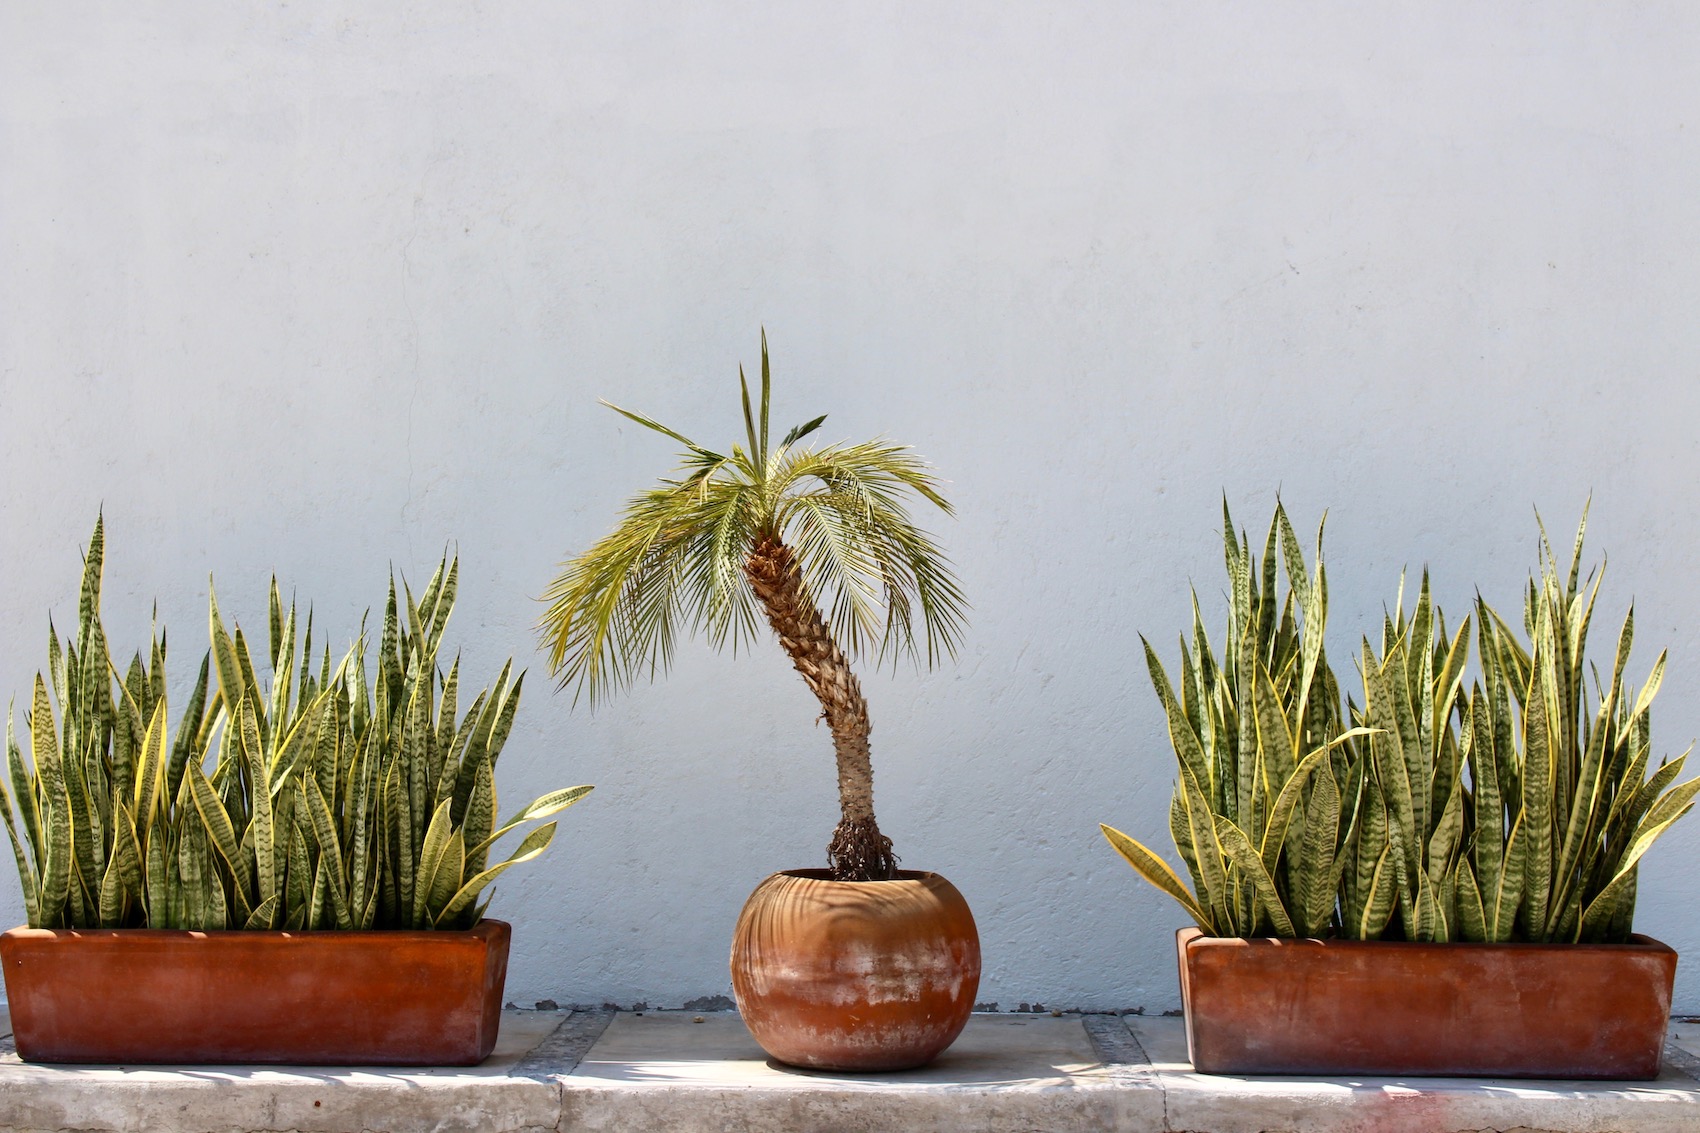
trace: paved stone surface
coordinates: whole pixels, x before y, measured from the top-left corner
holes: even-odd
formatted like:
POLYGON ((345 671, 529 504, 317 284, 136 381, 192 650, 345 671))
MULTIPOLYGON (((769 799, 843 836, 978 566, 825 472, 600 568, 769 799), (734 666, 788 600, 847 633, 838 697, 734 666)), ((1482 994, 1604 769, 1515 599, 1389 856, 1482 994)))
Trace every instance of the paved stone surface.
POLYGON ((572 1073, 613 1020, 614 1011, 578 1011, 572 1013, 518 1061, 511 1072, 516 1075, 546 1080, 572 1073))
POLYGON ((1664 1060, 1667 1069, 1676 1069, 1700 1082, 1700 1019, 1690 1020, 1673 1020, 1667 1038, 1664 1060))
POLYGON ((1100 1061, 1078 1018, 1004 1015, 975 1015, 959 1041, 931 1066, 915 1071, 855 1076, 798 1070, 769 1062, 733 1012, 694 1017, 670 1013, 619 1017, 563 1086, 563 1129, 713 1131, 850 1130, 1161 1130, 1161 1098, 1155 1090, 1128 1089, 1121 1076, 1100 1061))
POLYGON ((511 1074, 516 1064, 564 1021, 563 1013, 505 1013, 496 1050, 481 1066, 469 1068, 125 1067, 35 1065, 20 1062, 15 1052, 0 1057, 0 1130, 10 1133, 65 1131, 112 1133, 244 1133, 248 1131, 299 1131, 305 1133, 382 1130, 398 1133, 536 1133, 557 1129, 560 1110, 558 1085, 511 1074))
MULTIPOLYGON (((856 1076, 800 1071, 767 1061, 734 1013, 692 1013, 508 1012, 495 1055, 478 1068, 409 1069, 230 1067, 65 1067, 22 1064, 0 1038, 0 1133, 127 1131, 185 1133, 392 1131, 396 1133, 532 1133, 546 1130, 695 1131, 902 1130, 1250 1133, 1445 1133, 1481 1130, 1582 1133, 1692 1133, 1700 1129, 1700 1022, 1672 1024, 1666 1074, 1652 1083, 1525 1082, 1477 1079, 1386 1079, 1330 1080, 1199 1075, 1186 1062, 1183 1024, 1176 1018, 994 1014, 974 1016, 960 1041, 930 1068, 894 1074, 856 1076)), ((0 1007, 0 1036, 11 1029, 0 1007)))
MULTIPOLYGON (((1700 1128, 1700 1082, 1670 1065, 1657 1081, 1642 1083, 1577 1082, 1452 1078, 1374 1078, 1321 1080, 1267 1076, 1204 1075, 1193 1072, 1187 1057, 1184 1025, 1179 1018, 1123 1018, 1148 1056, 1165 1100, 1165 1129, 1236 1133, 1460 1133, 1482 1131, 1577 1133, 1696 1133, 1700 1128)), ((1700 1026, 1673 1028, 1673 1042, 1689 1055, 1700 1026)))

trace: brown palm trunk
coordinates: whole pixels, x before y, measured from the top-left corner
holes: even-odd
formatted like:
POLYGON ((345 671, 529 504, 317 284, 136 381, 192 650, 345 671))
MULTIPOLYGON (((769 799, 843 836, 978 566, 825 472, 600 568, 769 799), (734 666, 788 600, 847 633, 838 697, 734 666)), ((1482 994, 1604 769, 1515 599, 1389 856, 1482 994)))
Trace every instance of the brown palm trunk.
POLYGON ((761 540, 746 560, 745 572, 775 633, 795 666, 819 700, 834 740, 842 817, 828 848, 829 866, 837 880, 885 880, 895 876, 896 862, 890 839, 879 832, 872 804, 872 775, 869 747, 870 722, 866 702, 847 658, 832 637, 822 615, 804 591, 792 552, 776 537, 761 540))

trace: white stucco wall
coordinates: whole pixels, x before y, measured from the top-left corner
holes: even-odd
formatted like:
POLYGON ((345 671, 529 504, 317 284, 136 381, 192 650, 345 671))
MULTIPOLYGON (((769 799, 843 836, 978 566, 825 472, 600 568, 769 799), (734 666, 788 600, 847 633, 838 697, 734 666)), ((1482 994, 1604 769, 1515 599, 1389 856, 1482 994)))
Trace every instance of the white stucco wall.
MULTIPOLYGON (((1186 623, 1189 578, 1220 625, 1219 498, 1259 530, 1279 488, 1303 529, 1328 508, 1335 656, 1376 625, 1404 565, 1432 564, 1444 603, 1461 615, 1475 589, 1508 608, 1536 554, 1532 506, 1566 532, 1591 491, 1595 551, 1611 555, 1602 639, 1635 599, 1637 682, 1665 644, 1671 669, 1655 715, 1657 748, 1675 754, 1700 734, 1700 500, 1695 433, 1700 416, 1700 10, 1690 4, 856 3, 174 3, 5 5, 0 14, 0 692, 22 698, 45 655, 46 613, 72 622, 79 550, 101 505, 109 528, 107 625, 119 648, 136 646, 156 598, 184 682, 203 650, 208 571, 231 614, 257 628, 273 570, 344 640, 382 593, 387 563, 421 580, 447 542, 459 546, 464 580, 453 632, 469 673, 489 678, 509 654, 533 671, 500 782, 510 803, 560 784, 596 782, 546 860, 501 885, 496 910, 517 925, 510 999, 665 1004, 725 991, 729 927, 746 893, 770 870, 818 863, 835 817, 830 748, 810 696, 774 649, 735 659, 687 646, 673 675, 590 714, 551 692, 531 630, 555 564, 608 529, 622 500, 670 467, 671 449, 595 404, 607 396, 709 439, 736 437, 735 373, 769 328, 784 424, 829 411, 825 440, 887 435, 912 442, 949 476, 960 518, 937 523, 975 608, 964 655, 933 674, 864 675, 873 710, 879 811, 907 866, 944 871, 976 908, 986 955, 982 1000, 1159 1010, 1177 1005, 1170 933, 1183 916, 1114 857, 1096 833, 1102 819, 1163 844, 1171 761, 1137 635, 1168 645, 1186 623)), ((1648 858, 1637 926, 1700 958, 1694 878, 1700 820, 1689 820, 1648 858)), ((1700 1012, 1700 962, 1684 960, 1677 1007, 1700 1012)), ((23 919, 7 865, 0 922, 23 919)))

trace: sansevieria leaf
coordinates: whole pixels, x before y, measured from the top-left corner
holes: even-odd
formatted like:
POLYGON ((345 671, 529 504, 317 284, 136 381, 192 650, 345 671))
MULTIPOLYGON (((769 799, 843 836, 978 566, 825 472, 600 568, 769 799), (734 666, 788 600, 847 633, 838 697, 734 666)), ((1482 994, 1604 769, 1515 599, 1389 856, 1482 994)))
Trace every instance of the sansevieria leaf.
POLYGON ((594 788, 589 785, 582 785, 548 793, 530 803, 501 825, 496 831, 480 841, 473 852, 484 849, 503 836, 526 822, 543 818, 557 813, 571 806, 589 794, 594 788))
POLYGON ((445 557, 403 632, 391 590, 375 685, 368 686, 369 643, 362 634, 335 669, 328 648, 315 676, 312 615, 301 637, 295 603, 284 604, 275 578, 266 594, 264 641, 269 680, 257 676, 241 624, 226 620, 209 585, 208 650, 180 721, 168 716, 165 633, 158 629, 123 669, 115 665, 99 617, 104 525, 98 522, 83 567, 75 632, 62 638, 50 620, 48 674, 35 679, 24 721, 31 734, 25 752, 8 717, 5 783, 0 784, 0 802, 30 924, 37 927, 136 927, 217 929, 465 927, 483 912, 479 894, 500 871, 539 854, 554 836, 554 823, 530 832, 517 853, 492 869, 483 868, 492 842, 519 826, 544 819, 583 797, 588 787, 550 792, 496 829, 493 763, 512 725, 523 680, 510 680, 511 661, 461 718, 458 662, 445 680, 435 664, 456 589, 458 565, 445 557))
POLYGON ((1276 890, 1274 882, 1245 833, 1236 825, 1224 817, 1217 816, 1215 823, 1217 839, 1224 852, 1238 869, 1242 878, 1247 880, 1264 911, 1272 921, 1275 935, 1285 937, 1295 936, 1291 920, 1276 890))
POLYGON ((1217 935, 1210 914, 1201 906, 1179 878, 1162 859, 1122 832, 1106 825, 1100 824, 1102 834, 1123 858, 1145 879, 1178 901, 1206 934, 1217 935))
MULTIPOLYGON (((432 887, 450 840, 451 831, 449 814, 451 801, 445 800, 435 810, 425 831, 415 883, 412 919, 415 926, 423 925, 432 887)), ((461 864, 465 864, 463 851, 461 864)))
POLYGON ((502 873, 513 866, 530 860, 546 850, 555 835, 556 823, 548 822, 531 831, 522 841, 514 854, 502 862, 479 873, 467 881, 453 896, 437 919, 439 925, 445 924, 471 904, 479 892, 502 873))

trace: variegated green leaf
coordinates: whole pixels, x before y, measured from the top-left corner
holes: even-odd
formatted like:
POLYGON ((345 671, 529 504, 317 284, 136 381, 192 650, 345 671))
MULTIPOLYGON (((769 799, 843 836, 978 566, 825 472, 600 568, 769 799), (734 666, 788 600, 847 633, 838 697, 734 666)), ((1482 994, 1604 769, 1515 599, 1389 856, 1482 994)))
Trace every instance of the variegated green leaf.
POLYGON ((536 857, 548 847, 554 836, 557 823, 547 822, 527 835, 509 858, 473 876, 455 893, 437 919, 439 925, 446 924, 472 903, 480 891, 507 869, 536 857))
POLYGON ((1165 670, 1149 643, 1142 638, 1150 677, 1166 716, 1171 740, 1178 758, 1187 765, 1192 775, 1202 784, 1210 783, 1212 776, 1202 745, 1175 696, 1165 670))
POLYGON ((252 884, 234 827, 225 808, 199 765, 191 763, 186 773, 186 778, 195 807, 205 827, 212 845, 237 880, 239 886, 245 893, 251 889, 252 884))
MULTIPOLYGON (((441 864, 450 839, 451 829, 449 814, 450 802, 446 799, 433 813, 424 835, 415 879, 412 915, 412 922, 415 927, 423 927, 430 895, 438 868, 441 864)), ((461 862, 464 866, 464 849, 461 862)))
MULTIPOLYGON (((1528 694, 1525 719, 1522 807, 1524 840, 1524 906, 1532 940, 1544 940, 1552 878, 1552 830, 1551 809, 1554 777, 1553 752, 1549 730, 1548 697, 1541 691, 1542 679, 1537 676, 1528 694)), ((1548 655, 1538 644, 1532 659, 1538 675, 1548 655)))
POLYGON ((1391 917, 1394 905, 1394 873, 1399 867, 1394 847, 1389 841, 1374 861, 1368 899, 1355 926, 1355 938, 1363 940, 1378 939, 1391 917))
POLYGON ((39 926, 41 918, 38 875, 35 866, 29 861, 14 825, 13 809, 8 790, 0 784, 0 819, 4 820, 8 836, 12 846, 25 902, 27 921, 30 926, 39 926))
POLYGON ((1207 935, 1216 935, 1212 919, 1184 884, 1162 859, 1122 832, 1100 823, 1100 830, 1116 851, 1146 880, 1178 901, 1207 935))
POLYGON ((431 887, 426 900, 426 924, 434 924, 463 884, 466 861, 466 849, 462 830, 453 831, 433 873, 431 887))
POLYGON ((1484 942, 1488 940, 1488 929, 1487 914, 1476 878, 1467 858, 1460 861, 1457 873, 1457 903, 1459 918, 1457 939, 1472 942, 1484 942))
POLYGON ((493 769, 496 764, 513 724, 518 706, 525 676, 522 671, 503 697, 486 745, 486 752, 493 769))
POLYGON ((279 896, 275 894, 255 908, 245 921, 243 928, 250 930, 262 930, 271 928, 276 921, 278 910, 279 896))
POLYGON ((1243 831, 1224 817, 1218 816, 1215 820, 1215 832, 1223 851, 1239 871, 1241 878, 1250 885, 1261 907, 1271 920, 1275 936, 1294 937, 1294 929, 1289 916, 1276 890, 1273 879, 1263 865, 1260 857, 1243 831))
POLYGON ((258 719, 250 699, 244 697, 237 711, 240 729, 239 742, 250 780, 255 786, 251 793, 251 813, 249 823, 252 830, 255 862, 257 908, 278 892, 279 857, 271 794, 265 785, 269 783, 268 769, 261 747, 258 719))
MULTIPOLYGON (((582 785, 548 793, 538 798, 511 817, 491 834, 474 844, 474 852, 488 848, 494 842, 523 823, 547 817, 564 810, 582 799, 594 789, 589 785, 582 785)), ((477 833, 470 819, 466 825, 470 833, 477 833)))
POLYGON ((1522 814, 1518 815, 1505 846, 1504 865, 1497 883, 1485 894, 1487 933, 1490 942, 1506 942, 1512 938, 1522 902, 1527 874, 1525 863, 1526 840, 1523 836, 1522 814))
POLYGON ((60 927, 66 923, 65 906, 70 897, 72 865, 72 823, 51 707, 43 680, 38 673, 35 681, 32 708, 28 722, 32 741, 32 755, 43 798, 43 823, 47 843, 40 896, 41 927, 60 927))

